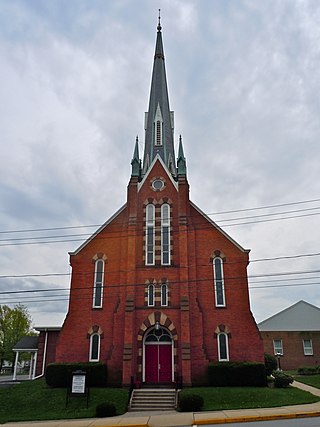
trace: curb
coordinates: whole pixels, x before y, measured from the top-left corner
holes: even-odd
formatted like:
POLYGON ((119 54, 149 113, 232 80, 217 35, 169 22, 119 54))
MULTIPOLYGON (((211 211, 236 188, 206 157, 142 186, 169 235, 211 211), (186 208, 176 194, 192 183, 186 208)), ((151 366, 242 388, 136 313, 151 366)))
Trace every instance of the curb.
POLYGON ((121 424, 109 425, 109 424, 104 426, 102 425, 99 427, 149 427, 151 426, 147 423, 148 424, 121 424))
POLYGON ((200 425, 205 425, 209 424, 211 425, 220 424, 239 423, 243 422, 266 421, 287 419, 319 417, 320 415, 320 411, 313 412, 303 412, 288 414, 283 414, 260 416, 249 416, 226 418, 203 419, 193 423, 193 427, 200 425))

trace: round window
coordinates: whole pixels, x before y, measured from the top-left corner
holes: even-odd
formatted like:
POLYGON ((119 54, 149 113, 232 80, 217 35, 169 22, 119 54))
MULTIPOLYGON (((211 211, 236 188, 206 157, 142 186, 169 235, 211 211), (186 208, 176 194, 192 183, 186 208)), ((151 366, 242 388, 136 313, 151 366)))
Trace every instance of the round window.
POLYGON ((154 190, 158 191, 162 190, 164 186, 164 182, 160 179, 156 179, 152 182, 152 186, 154 190))

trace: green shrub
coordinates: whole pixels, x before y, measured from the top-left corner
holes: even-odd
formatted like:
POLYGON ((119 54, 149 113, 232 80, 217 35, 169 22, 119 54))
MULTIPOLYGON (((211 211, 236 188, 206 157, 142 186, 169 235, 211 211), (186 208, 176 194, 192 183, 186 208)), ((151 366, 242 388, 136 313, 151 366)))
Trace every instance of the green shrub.
POLYGON ((261 386, 263 387, 267 385, 267 379, 265 366, 263 363, 251 362, 222 362, 218 363, 213 363, 208 365, 208 379, 211 386, 221 387, 228 386, 252 386, 257 387, 261 386))
POLYGON ((184 412, 201 411, 202 407, 203 407, 204 401, 202 396, 195 394, 182 394, 184 395, 179 395, 179 407, 180 411, 184 412))
POLYGON ((285 388, 289 386, 293 381, 293 377, 287 374, 282 371, 274 371, 273 375, 274 377, 274 387, 279 388, 285 388))
POLYGON ((298 374, 301 375, 314 375, 319 374, 319 367, 317 366, 306 366, 298 368, 298 374))
POLYGON ((78 370, 86 372, 86 385, 89 387, 103 387, 107 385, 107 372, 106 365, 102 363, 91 363, 53 363, 48 365, 45 371, 45 377, 47 385, 54 387, 67 387, 71 386, 72 378, 72 373, 78 370))
POLYGON ((275 356, 265 353, 264 356, 266 372, 266 375, 269 376, 271 375, 273 371, 277 369, 277 360, 275 356))
POLYGON ((96 408, 95 416, 98 417, 111 417, 116 415, 116 409, 115 405, 111 402, 107 402, 104 402, 97 405, 96 408))

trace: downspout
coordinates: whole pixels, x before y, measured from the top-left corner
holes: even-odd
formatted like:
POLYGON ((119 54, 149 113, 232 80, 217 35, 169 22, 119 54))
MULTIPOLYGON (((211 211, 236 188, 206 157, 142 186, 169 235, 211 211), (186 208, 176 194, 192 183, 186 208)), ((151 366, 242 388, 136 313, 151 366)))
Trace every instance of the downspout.
POLYGON ((42 366, 42 370, 41 374, 33 378, 35 379, 42 378, 40 377, 44 376, 45 367, 47 354, 47 349, 48 335, 48 331, 46 331, 44 347, 43 358, 42 366))

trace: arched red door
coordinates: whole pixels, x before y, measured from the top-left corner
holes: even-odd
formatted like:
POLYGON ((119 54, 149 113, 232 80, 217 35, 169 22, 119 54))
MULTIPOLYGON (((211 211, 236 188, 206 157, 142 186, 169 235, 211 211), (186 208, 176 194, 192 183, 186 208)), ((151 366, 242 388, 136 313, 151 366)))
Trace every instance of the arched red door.
POLYGON ((170 334, 166 329, 159 327, 158 329, 154 328, 148 332, 145 338, 144 364, 145 374, 145 383, 168 383, 172 382, 172 338, 170 334))

